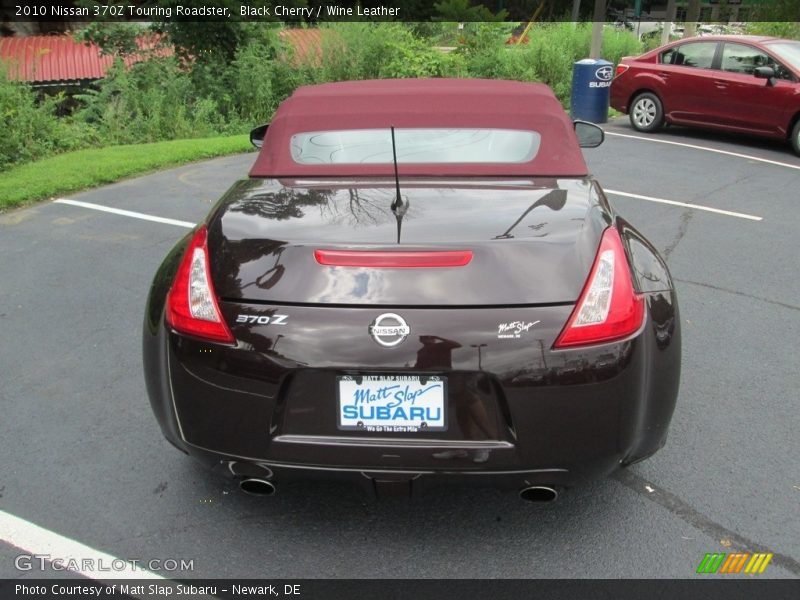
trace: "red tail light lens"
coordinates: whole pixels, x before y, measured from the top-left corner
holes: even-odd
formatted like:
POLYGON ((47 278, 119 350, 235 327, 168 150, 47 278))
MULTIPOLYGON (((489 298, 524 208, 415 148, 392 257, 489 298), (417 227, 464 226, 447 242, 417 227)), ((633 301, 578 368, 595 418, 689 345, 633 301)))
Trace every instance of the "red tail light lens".
POLYGON ((471 262, 473 255, 472 251, 419 251, 411 252, 389 251, 352 251, 330 250, 317 250, 313 253, 318 264, 329 266, 380 268, 413 268, 458 267, 467 265, 471 262))
POLYGON ((222 318, 209 273, 209 262, 207 246, 207 229, 203 225, 197 231, 189 243, 177 272, 175 280, 167 298, 166 319, 169 326, 178 332, 199 338, 231 344, 236 341, 222 318))
POLYGON ((618 64, 616 67, 615 73, 615 77, 619 76, 625 72, 630 68, 629 65, 623 64, 618 64))
POLYGON ((643 297, 635 293, 629 267, 620 236, 616 228, 610 226, 604 233, 591 272, 579 299, 564 329, 554 344, 554 348, 564 348, 609 342, 626 337, 636 332, 641 327, 645 313, 643 297))

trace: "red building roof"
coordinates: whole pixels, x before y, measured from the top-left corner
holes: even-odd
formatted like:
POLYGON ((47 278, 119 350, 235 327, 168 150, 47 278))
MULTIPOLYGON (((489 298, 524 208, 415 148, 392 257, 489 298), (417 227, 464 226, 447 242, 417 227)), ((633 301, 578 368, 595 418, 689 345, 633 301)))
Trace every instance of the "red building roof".
MULTIPOLYGON (((113 63, 113 57, 109 55, 102 55, 98 46, 75 41, 70 35, 54 35, 50 36, 6 37, 0 38, 0 61, 7 67, 9 79, 37 84, 100 79, 104 76, 113 63)), ((294 48, 293 63, 298 64, 304 63, 318 65, 321 61, 323 32, 317 29, 285 29, 278 32, 279 37, 294 48)), ((129 65, 142 60, 142 56, 126 57, 125 63, 129 65)), ((172 49, 163 48, 157 53, 162 56, 172 54, 172 49)), ((151 49, 154 43, 142 44, 143 49, 151 49)))
MULTIPOLYGON (((6 66, 9 79, 38 84, 84 80, 92 80, 103 78, 113 63, 113 55, 102 55, 98 46, 75 41, 70 35, 51 36, 8 37, 0 38, 0 61, 6 66)), ((126 56, 125 63, 130 65, 143 59, 143 55, 126 56)), ((142 49, 151 49, 155 46, 153 41, 141 43, 142 49)), ((159 49, 158 54, 162 56, 172 54, 172 49, 159 49)))
POLYGON ((293 49, 294 53, 292 57, 292 62, 297 65, 304 64, 315 66, 319 66, 322 61, 323 45, 324 35, 330 35, 330 31, 325 31, 313 28, 287 28, 279 31, 278 35, 281 40, 290 45, 293 49))

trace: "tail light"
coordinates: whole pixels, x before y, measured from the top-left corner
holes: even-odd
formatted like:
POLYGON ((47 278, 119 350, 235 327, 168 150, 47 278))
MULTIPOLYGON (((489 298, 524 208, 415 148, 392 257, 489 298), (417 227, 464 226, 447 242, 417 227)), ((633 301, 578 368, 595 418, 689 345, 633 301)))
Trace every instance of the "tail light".
POLYGON ((616 67, 615 73, 615 77, 617 77, 621 75, 627 71, 630 67, 629 65, 625 64, 618 64, 616 67))
POLYGON ((177 332, 212 341, 232 344, 236 341, 222 318, 209 273, 209 262, 207 246, 207 230, 205 226, 201 226, 192 238, 188 245, 167 298, 166 321, 177 332))
POLYGON ((565 327, 554 344, 554 348, 566 348, 608 342, 624 338, 636 332, 641 327, 644 316, 644 298, 635 293, 629 267, 620 236, 615 227, 608 227, 603 234, 598 252, 588 279, 577 303, 565 327))
POLYGON ((315 259, 319 264, 329 266, 382 268, 422 268, 455 267, 465 266, 471 262, 473 255, 472 251, 365 251, 325 250, 319 249, 314 252, 315 259))

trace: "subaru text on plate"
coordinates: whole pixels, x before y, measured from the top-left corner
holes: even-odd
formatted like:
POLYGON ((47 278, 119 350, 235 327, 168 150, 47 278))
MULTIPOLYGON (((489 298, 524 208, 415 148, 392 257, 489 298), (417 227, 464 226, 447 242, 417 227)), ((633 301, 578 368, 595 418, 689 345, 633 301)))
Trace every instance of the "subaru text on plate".
POLYGON ((415 491, 440 481, 513 487, 530 500, 554 499, 558 489, 606 474, 651 455, 664 444, 679 388, 680 332, 676 295, 667 267, 651 244, 611 208, 597 181, 589 175, 579 146, 599 146, 604 132, 590 123, 571 122, 549 88, 543 85, 504 81, 440 79, 344 82, 300 88, 279 107, 270 125, 251 134, 261 150, 248 178, 233 185, 202 223, 170 252, 155 276, 145 312, 144 369, 151 404, 166 438, 179 449, 239 479, 245 491, 270 494, 283 479, 318 477, 348 478, 372 491, 415 491))

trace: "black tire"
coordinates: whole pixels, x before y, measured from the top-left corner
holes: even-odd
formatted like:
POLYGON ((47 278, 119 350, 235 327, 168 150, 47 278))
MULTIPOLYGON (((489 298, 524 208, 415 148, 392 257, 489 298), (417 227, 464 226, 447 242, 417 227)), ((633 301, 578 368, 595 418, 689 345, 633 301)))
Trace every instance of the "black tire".
POLYGON ((791 134, 790 141, 793 151, 800 157, 800 119, 798 119, 793 128, 791 134))
POLYGON ((629 114, 630 122, 633 128, 638 131, 648 133, 656 131, 664 124, 663 106, 658 96, 650 92, 643 92, 634 98, 629 108, 629 114))

